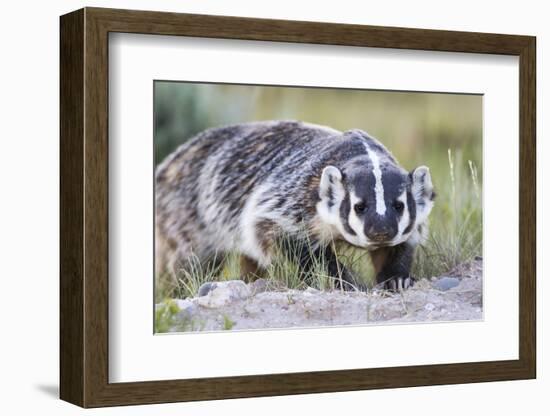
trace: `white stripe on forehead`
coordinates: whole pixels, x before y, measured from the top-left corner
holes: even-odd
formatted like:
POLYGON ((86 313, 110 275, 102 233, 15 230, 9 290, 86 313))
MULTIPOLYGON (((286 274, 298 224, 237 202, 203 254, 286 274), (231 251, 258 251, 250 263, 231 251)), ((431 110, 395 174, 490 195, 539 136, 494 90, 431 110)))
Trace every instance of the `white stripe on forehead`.
POLYGON ((380 161, 378 155, 370 149, 370 147, 364 142, 364 146, 371 161, 373 165, 373 172, 375 179, 375 187, 374 187, 376 199, 376 212, 380 215, 384 215, 386 211, 386 206, 384 196, 384 188, 382 182, 382 173, 380 167, 380 161))

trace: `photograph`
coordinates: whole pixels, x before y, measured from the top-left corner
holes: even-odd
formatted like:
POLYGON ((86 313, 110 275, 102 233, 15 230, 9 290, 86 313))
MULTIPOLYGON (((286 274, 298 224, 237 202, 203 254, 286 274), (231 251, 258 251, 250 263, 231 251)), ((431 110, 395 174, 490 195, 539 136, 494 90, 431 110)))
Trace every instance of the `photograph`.
MULTIPOLYGON (((407 414, 437 414, 450 402, 464 415, 473 401, 489 412, 515 406, 502 389, 519 391, 537 405, 545 383, 540 384, 540 293, 541 227, 537 220, 541 195, 537 107, 540 96, 540 45, 544 18, 526 26, 518 8, 495 23, 494 10, 478 11, 475 26, 459 15, 419 13, 415 6, 400 17, 394 6, 381 13, 328 14, 310 7, 290 7, 290 14, 263 7, 202 10, 146 7, 134 9, 71 6, 42 16, 51 31, 51 17, 59 18, 59 30, 50 37, 59 57, 49 73, 57 82, 37 82, 50 97, 54 92, 60 104, 40 106, 33 124, 27 110, 12 137, 24 126, 60 135, 51 155, 42 150, 22 165, 13 155, 28 155, 28 140, 19 140, 26 151, 6 152, 16 164, 7 170, 29 176, 29 187, 12 180, 29 201, 16 197, 12 205, 25 214, 22 222, 5 215, 21 238, 14 248, 28 257, 29 237, 43 238, 39 226, 21 233, 22 224, 58 225, 59 244, 33 244, 49 250, 35 252, 51 263, 58 284, 45 280, 42 269, 36 270, 36 308, 10 307, 15 312, 37 311, 54 322, 14 337, 18 346, 55 335, 28 374, 14 366, 12 373, 34 382, 34 390, 69 411, 105 407, 135 409, 188 406, 209 410, 215 404, 261 403, 252 412, 283 399, 294 411, 304 399, 313 398, 303 409, 364 409, 365 397, 373 411, 388 409, 388 395, 407 414), (46 170, 37 175, 27 168, 51 162, 56 187, 36 186, 46 170), (43 220, 45 193, 59 198, 50 204, 57 221, 43 220), (360 404, 340 405, 344 395, 360 404), (45 130, 44 116, 55 124, 45 130), (318 405, 322 396, 333 403, 318 405)), ((6 273, 16 285, 5 293, 17 294, 24 258, 6 273)), ((13 397, 13 406, 31 402, 28 387, 13 397)), ((53 141, 31 131, 39 149, 53 141)), ((35 62, 47 47, 28 54, 35 62)), ((31 32, 29 42, 44 40, 31 32)))
POLYGON ((255 330, 483 320, 482 135, 482 95, 454 93, 206 83, 154 80, 154 153, 155 333, 255 330))

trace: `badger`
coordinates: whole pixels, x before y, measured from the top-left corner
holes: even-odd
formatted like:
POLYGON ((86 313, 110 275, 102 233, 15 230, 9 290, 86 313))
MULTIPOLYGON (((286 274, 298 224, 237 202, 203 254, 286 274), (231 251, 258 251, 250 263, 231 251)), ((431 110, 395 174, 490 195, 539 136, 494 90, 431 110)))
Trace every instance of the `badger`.
POLYGON ((333 242, 340 240, 368 251, 375 269, 377 286, 394 291, 409 288, 414 280, 410 274, 415 248, 425 240, 428 216, 432 208, 435 195, 429 169, 423 165, 409 172, 401 167, 393 156, 379 141, 362 130, 354 129, 343 132, 327 127, 296 121, 262 121, 209 129, 200 133, 179 147, 160 164, 156 171, 155 207, 156 223, 155 240, 156 273, 168 272, 174 274, 193 256, 205 263, 221 258, 220 253, 238 252, 241 257, 241 274, 251 276, 268 267, 272 261, 277 242, 282 236, 291 236, 290 240, 301 241, 307 238, 313 248, 298 258, 304 272, 312 267, 311 256, 322 256, 329 273, 340 289, 352 290, 361 287, 356 276, 338 260, 333 242))

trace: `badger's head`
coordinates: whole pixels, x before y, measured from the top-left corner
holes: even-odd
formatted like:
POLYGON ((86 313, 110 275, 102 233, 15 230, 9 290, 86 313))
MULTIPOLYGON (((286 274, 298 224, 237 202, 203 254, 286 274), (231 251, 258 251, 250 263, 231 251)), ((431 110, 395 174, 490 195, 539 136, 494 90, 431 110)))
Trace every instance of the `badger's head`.
POLYGON ((326 166, 322 172, 319 188, 319 201, 316 207, 322 221, 336 229, 345 240, 356 246, 374 249, 378 247, 397 245, 405 241, 417 231, 419 225, 425 222, 433 206, 434 193, 429 169, 425 166, 420 166, 409 173, 392 163, 382 163, 372 154, 345 165, 340 169, 334 166, 326 166))

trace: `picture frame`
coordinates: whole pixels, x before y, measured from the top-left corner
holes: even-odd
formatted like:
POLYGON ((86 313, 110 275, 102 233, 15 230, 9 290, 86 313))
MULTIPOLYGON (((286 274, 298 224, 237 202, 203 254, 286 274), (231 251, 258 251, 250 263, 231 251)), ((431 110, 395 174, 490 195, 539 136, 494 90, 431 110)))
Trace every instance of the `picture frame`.
POLYGON ((93 407, 344 391, 527 379, 536 378, 536 129, 536 39, 530 36, 508 35, 309 22, 93 8, 84 8, 60 17, 60 24, 60 318, 60 399, 84 407, 93 407), (109 83, 109 33, 128 33, 346 46, 519 56, 519 242, 519 359, 447 364, 439 364, 254 375, 114 383, 109 382, 109 218, 108 205, 109 183, 109 126, 108 111, 109 83))

